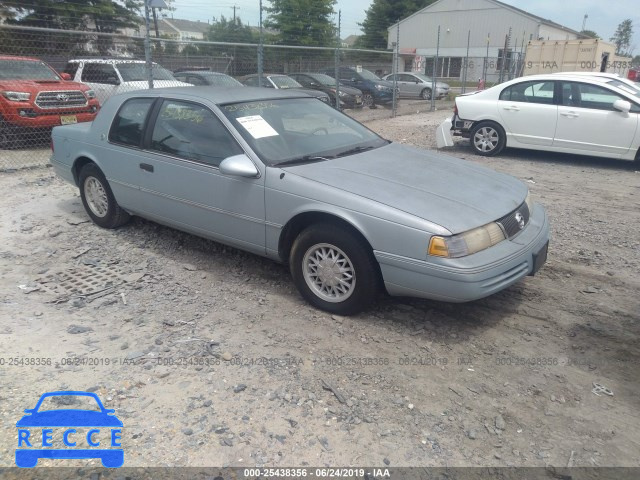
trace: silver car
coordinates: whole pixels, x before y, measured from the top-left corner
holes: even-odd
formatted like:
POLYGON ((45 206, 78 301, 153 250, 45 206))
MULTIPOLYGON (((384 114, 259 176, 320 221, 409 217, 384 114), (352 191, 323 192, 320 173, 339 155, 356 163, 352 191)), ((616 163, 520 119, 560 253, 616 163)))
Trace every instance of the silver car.
MULTIPOLYGON (((433 87, 433 81, 431 77, 418 73, 406 72, 402 73, 386 75, 383 79, 392 82, 397 76, 397 83, 399 91, 401 97, 408 97, 421 98, 425 100, 430 100, 433 87)), ((435 98, 440 99, 447 96, 450 88, 449 85, 443 82, 436 81, 435 86, 435 98)))
POLYGON ((297 90, 192 87, 131 92, 108 100, 94 122, 54 128, 51 161, 58 175, 77 186, 88 215, 100 227, 115 228, 136 215, 288 264, 294 281, 302 296, 316 307, 338 314, 355 314, 371 304, 382 287, 390 294, 460 302, 486 297, 537 271, 546 260, 549 226, 544 209, 531 201, 527 187, 519 180, 472 163, 387 141, 347 116, 297 90))

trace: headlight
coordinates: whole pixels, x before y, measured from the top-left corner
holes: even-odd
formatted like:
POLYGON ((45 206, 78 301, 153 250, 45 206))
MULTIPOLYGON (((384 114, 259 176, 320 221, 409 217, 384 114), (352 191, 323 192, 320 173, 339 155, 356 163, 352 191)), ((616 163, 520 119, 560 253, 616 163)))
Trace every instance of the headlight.
POLYGON ((345 97, 349 95, 349 94, 343 91, 339 91, 339 93, 338 93, 340 97, 345 97))
POLYGON ((1 94, 6 98, 11 101, 21 102, 22 101, 29 101, 31 95, 27 92, 5 91, 1 91, 0 94, 1 94))
POLYGON ((530 218, 533 214, 533 204, 530 192, 529 192, 526 197, 525 202, 528 208, 530 218))
POLYGON ((460 234, 447 237, 435 236, 431 237, 428 250, 428 255, 450 258, 457 258, 473 254, 488 248, 504 240, 505 236, 503 231, 497 223, 493 222, 488 224, 460 234))
POLYGON ((389 87, 381 85, 375 85, 375 88, 380 91, 390 91, 393 90, 389 87))
POLYGON ((95 91, 90 89, 84 92, 86 96, 88 99, 92 99, 96 98, 96 96, 95 91))

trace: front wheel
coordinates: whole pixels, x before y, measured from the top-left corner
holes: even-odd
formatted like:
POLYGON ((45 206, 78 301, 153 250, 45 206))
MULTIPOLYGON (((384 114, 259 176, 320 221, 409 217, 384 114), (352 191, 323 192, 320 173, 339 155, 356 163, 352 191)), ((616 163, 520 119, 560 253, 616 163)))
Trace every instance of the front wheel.
POLYGON ((290 254, 290 269, 295 284, 303 297, 314 306, 325 311, 342 315, 352 315, 366 309, 374 300, 379 287, 379 273, 370 248, 364 241, 348 230, 331 224, 319 224, 310 226, 301 233, 295 241, 290 254))
POLYGON ((363 93, 362 99, 363 107, 365 107, 374 108, 375 104, 373 95, 370 93, 363 93))
POLYGON ((116 228, 127 222, 130 218, 129 214, 118 205, 107 181, 101 170, 94 163, 90 163, 82 168, 79 177, 79 185, 82 202, 87 213, 95 224, 104 228, 116 228))
POLYGON ((487 121, 485 122, 480 122, 473 127, 470 133, 470 141, 472 149, 478 154, 482 156, 493 156, 498 154, 505 148, 506 142, 506 135, 503 128, 496 123, 487 121))
POLYGON ((422 90, 421 94, 421 98, 424 100, 430 100, 431 98, 431 89, 427 88, 426 88, 422 90))

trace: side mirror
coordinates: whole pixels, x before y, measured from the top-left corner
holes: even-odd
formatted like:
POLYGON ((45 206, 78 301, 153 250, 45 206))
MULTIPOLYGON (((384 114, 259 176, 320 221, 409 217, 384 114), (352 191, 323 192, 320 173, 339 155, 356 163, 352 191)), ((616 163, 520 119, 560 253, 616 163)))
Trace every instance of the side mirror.
POLYGON ((219 167, 220 172, 226 175, 245 177, 250 178, 258 176, 259 172, 251 160, 244 154, 237 155, 225 158, 220 164, 219 167))
POLYGON ((631 104, 629 101, 618 99, 613 104, 614 109, 624 113, 629 113, 631 108, 631 104))
POLYGON ((60 75, 62 79, 68 81, 72 80, 71 74, 64 72, 60 74, 60 75))

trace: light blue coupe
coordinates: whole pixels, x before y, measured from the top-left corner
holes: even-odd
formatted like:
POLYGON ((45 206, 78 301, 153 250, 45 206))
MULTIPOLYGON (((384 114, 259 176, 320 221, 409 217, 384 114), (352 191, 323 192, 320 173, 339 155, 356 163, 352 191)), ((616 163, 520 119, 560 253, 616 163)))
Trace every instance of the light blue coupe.
POLYGON ((314 306, 338 314, 355 314, 368 306, 383 286, 389 294, 462 302, 486 297, 537 271, 546 260, 550 224, 542 207, 531 202, 526 185, 514 178, 459 159, 386 141, 354 120, 302 92, 264 89, 195 87, 131 92, 108 99, 94 122, 54 128, 52 136, 54 151, 50 160, 59 176, 78 186, 87 213, 98 226, 115 229, 136 215, 288 264, 299 292, 314 306))

